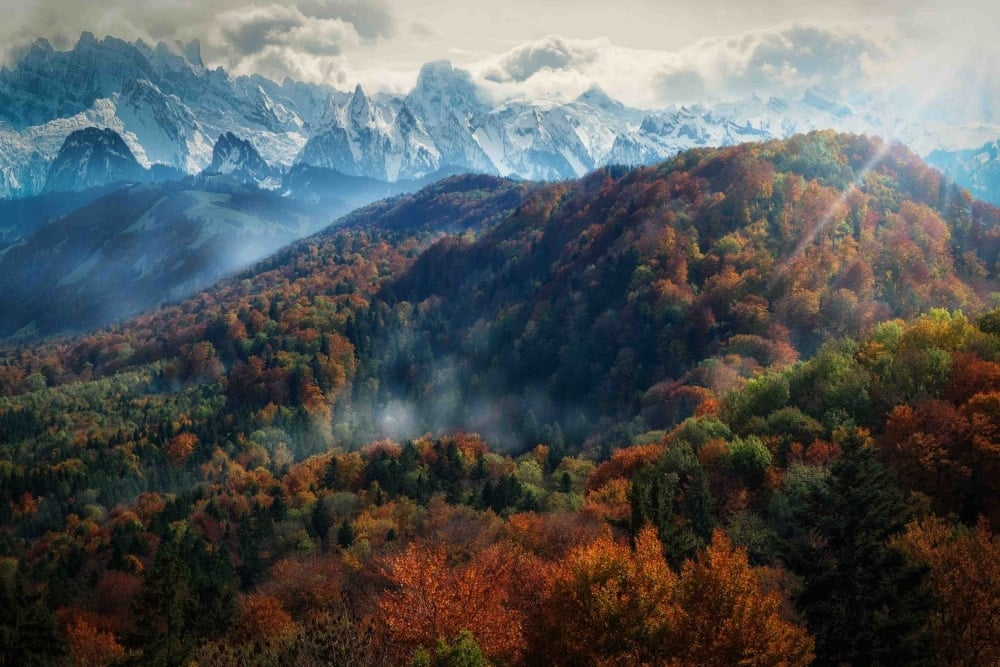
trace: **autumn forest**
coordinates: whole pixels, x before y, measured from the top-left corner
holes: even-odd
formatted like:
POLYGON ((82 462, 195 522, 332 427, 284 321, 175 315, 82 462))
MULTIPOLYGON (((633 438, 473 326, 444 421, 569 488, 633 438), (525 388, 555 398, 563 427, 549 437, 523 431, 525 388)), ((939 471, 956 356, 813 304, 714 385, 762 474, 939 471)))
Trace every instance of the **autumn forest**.
POLYGON ((476 175, 454 176, 413 194, 372 204, 205 292, 93 333, 0 348, 0 665, 407 665, 433 667, 488 665, 900 665, 991 666, 1000 660, 1000 210, 975 200, 904 148, 866 137, 819 132, 779 141, 689 151, 655 167, 600 169, 579 180, 542 184, 476 175))

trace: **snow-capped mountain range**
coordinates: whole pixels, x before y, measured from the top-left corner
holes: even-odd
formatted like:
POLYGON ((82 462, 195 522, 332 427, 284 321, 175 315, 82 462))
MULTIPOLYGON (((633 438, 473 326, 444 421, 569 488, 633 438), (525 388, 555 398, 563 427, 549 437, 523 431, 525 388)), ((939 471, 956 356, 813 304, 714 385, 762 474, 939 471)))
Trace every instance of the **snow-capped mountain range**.
POLYGON ((227 132, 251 141, 269 164, 289 166, 305 144, 310 133, 332 106, 349 97, 330 88, 289 81, 279 84, 258 76, 234 78, 221 69, 207 69, 201 61, 199 44, 150 46, 141 41, 131 43, 111 37, 98 41, 91 33, 84 33, 75 47, 68 51, 55 51, 46 40, 38 40, 13 69, 0 69, 0 196, 26 196, 42 191, 49 166, 71 132, 89 127, 108 128, 120 135, 142 167, 163 164, 193 175, 211 164, 215 139, 227 132))
MULTIPOLYGON (((824 128, 897 137, 924 155, 936 150, 970 149, 1000 136, 1000 128, 985 125, 957 130, 904 122, 883 108, 850 106, 811 90, 798 100, 752 98, 741 102, 686 106, 649 112, 626 107, 595 87, 573 100, 530 99, 488 100, 469 74, 442 61, 423 66, 414 89, 405 95, 367 94, 359 84, 351 94, 329 87, 285 80, 280 85, 261 76, 232 77, 221 68, 209 69, 203 64, 198 43, 150 45, 84 34, 72 50, 58 51, 39 39, 13 69, 0 69, 0 197, 24 197, 42 192, 53 165, 71 133, 93 127, 116 132, 143 169, 160 165, 186 173, 234 173, 269 187, 277 187, 281 173, 298 164, 326 168, 348 175, 391 182, 422 179, 438 172, 462 170, 547 180, 577 177, 601 165, 655 163, 687 148, 768 139, 824 128)), ((64 182, 94 183, 78 177, 64 182)))

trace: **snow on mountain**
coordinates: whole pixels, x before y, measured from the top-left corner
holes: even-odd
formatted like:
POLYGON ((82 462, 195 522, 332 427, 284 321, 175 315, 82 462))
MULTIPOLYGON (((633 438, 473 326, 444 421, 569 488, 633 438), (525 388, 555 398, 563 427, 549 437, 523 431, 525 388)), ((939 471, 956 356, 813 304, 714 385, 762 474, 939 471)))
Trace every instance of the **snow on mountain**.
POLYGON ((595 86, 572 101, 522 98, 491 102, 469 74, 445 62, 426 63, 410 93, 369 95, 358 85, 352 93, 286 79, 280 84, 258 75, 233 78, 221 68, 208 69, 202 61, 198 44, 128 42, 110 37, 100 40, 85 32, 72 50, 58 51, 39 39, 13 69, 0 69, 0 197, 28 196, 40 192, 63 143, 71 133, 89 127, 109 128, 118 134, 143 168, 172 168, 192 175, 212 166, 215 146, 211 138, 232 135, 250 143, 262 162, 284 172, 298 165, 332 169, 347 175, 393 182, 424 179, 444 170, 472 171, 537 179, 575 178, 603 164, 651 164, 693 147, 772 139, 823 127, 902 140, 924 156, 937 149, 968 150, 1000 136, 1000 126, 980 124, 957 127, 913 122, 883 103, 871 100, 842 100, 812 88, 800 99, 752 98, 736 102, 693 105, 649 111, 628 108, 595 86))
POLYGON ((958 151, 936 150, 927 157, 928 162, 941 170, 960 185, 969 189, 972 194, 996 205, 1000 205, 1000 140, 993 140, 976 149, 958 151))
POLYGON ((281 174, 266 163, 251 142, 240 138, 229 131, 219 137, 213 149, 212 163, 206 168, 204 173, 227 175, 242 183, 250 183, 265 189, 274 190, 281 186, 281 174))
POLYGON ((808 91, 802 100, 792 101, 773 97, 767 100, 755 97, 736 103, 721 103, 713 105, 692 105, 648 114, 642 121, 637 131, 619 134, 605 162, 631 165, 655 162, 683 150, 705 146, 722 146, 751 141, 763 141, 826 128, 862 134, 885 134, 878 124, 857 114, 848 107, 829 100, 817 91, 808 91))
POLYGON ((120 94, 116 96, 116 115, 121 121, 123 128, 134 137, 134 143, 142 148, 147 164, 158 163, 174 166, 188 172, 194 171, 204 166, 210 157, 212 148, 200 124, 191 111, 176 95, 166 95, 154 84, 146 80, 134 80, 125 83, 120 94))
POLYGON ((23 192, 40 192, 43 186, 49 163, 47 159, 32 147, 31 143, 16 133, 0 129, 0 155, 3 159, 0 163, 0 197, 8 197, 23 192))
POLYGON ((407 104, 380 104, 366 94, 359 84, 346 104, 333 110, 326 123, 306 144, 296 162, 336 170, 348 175, 369 177, 390 181, 417 178, 438 170, 441 165, 441 155, 432 138, 407 104))
MULTIPOLYGON (((552 180, 566 178, 592 170, 596 163, 581 137, 568 110, 554 102, 541 100, 529 102, 514 101, 500 106, 477 121, 478 126, 474 135, 499 170, 501 175, 517 175, 531 179, 552 180)), ((595 124, 594 129, 604 129, 595 124)))
POLYGON ((439 61, 426 64, 421 68, 415 88, 405 97, 406 105, 419 117, 441 156, 441 165, 460 166, 475 171, 489 172, 496 171, 496 167, 474 136, 473 118, 489 111, 490 106, 482 101, 478 91, 468 72, 454 69, 448 61, 439 61))
POLYGON ((38 39, 14 69, 0 72, 0 113, 9 123, 18 128, 41 125, 55 119, 69 117, 87 111, 97 100, 109 97, 120 90, 127 81, 155 77, 153 68, 145 56, 134 46, 110 36, 99 43, 91 33, 83 33, 75 48, 66 52, 55 51, 46 40, 38 39))
POLYGON ((141 41, 130 43, 110 37, 100 40, 86 32, 70 51, 56 51, 44 40, 38 40, 13 69, 0 69, 0 197, 27 196, 41 191, 49 165, 70 133, 91 126, 111 128, 121 136, 143 167, 161 164, 195 174, 211 163, 213 143, 211 139, 229 131, 252 139, 266 161, 288 167, 304 146, 310 132, 310 123, 319 119, 334 89, 290 82, 279 85, 257 76, 233 79, 221 69, 209 70, 202 63, 198 44, 157 44, 154 48, 141 41))
POLYGON ((146 173, 121 137, 112 130, 92 127, 73 132, 65 141, 49 170, 44 189, 50 192, 66 192, 77 191, 119 182, 136 182, 145 180, 146 173))

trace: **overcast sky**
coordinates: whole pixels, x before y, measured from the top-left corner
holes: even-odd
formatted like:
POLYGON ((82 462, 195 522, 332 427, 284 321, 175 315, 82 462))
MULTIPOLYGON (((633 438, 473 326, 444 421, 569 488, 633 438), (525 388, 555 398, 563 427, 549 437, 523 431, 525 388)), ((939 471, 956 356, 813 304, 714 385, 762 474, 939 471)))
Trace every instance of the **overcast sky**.
POLYGON ((286 75, 348 89, 360 82, 370 89, 403 91, 412 86, 421 63, 445 58, 468 70, 499 94, 577 94, 595 82, 623 101, 646 107, 699 99, 732 97, 749 93, 796 93, 811 85, 838 91, 846 87, 904 85, 911 96, 925 86, 940 91, 963 86, 997 87, 1000 14, 997 1, 883 0, 469 0, 217 0, 210 2, 183 0, 1 0, 0 55, 9 66, 34 39, 44 36, 57 48, 71 48, 82 31, 150 41, 200 39, 206 64, 224 66, 235 74, 260 73, 279 80, 286 75))

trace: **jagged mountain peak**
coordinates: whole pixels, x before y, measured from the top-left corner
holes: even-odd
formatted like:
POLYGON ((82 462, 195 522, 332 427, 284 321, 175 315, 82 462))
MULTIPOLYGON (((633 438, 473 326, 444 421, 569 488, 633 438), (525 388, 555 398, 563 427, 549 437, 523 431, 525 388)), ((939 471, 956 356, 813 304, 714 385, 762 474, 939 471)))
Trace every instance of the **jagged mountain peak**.
POLYGON ((83 31, 80 36, 76 45, 76 49, 79 49, 98 45, 99 43, 94 34, 89 31, 83 31))
POLYGON ((772 96, 767 100, 767 107, 774 112, 781 113, 788 109, 788 102, 783 98, 772 96))
POLYGON ((83 143, 95 143, 107 145, 116 145, 120 143, 124 147, 124 143, 119 135, 114 131, 108 128, 89 127, 77 131, 71 134, 64 144, 66 146, 74 146, 83 143))
POLYGON ((601 108, 610 109, 623 109, 624 105, 610 97, 599 85, 594 84, 576 98, 576 102, 582 103, 601 108))
POLYGON ((184 54, 191 63, 204 68, 204 63, 202 59, 201 50, 201 45, 200 40, 195 39, 182 46, 183 48, 184 54))
POLYGON ((93 57, 102 53, 114 54, 128 58, 134 58, 138 44, 108 35, 99 40, 92 32, 84 31, 81 35, 75 47, 66 53, 73 57, 78 58, 82 56, 93 57))
POLYGON ((447 60, 439 60, 426 63, 420 69, 414 91, 417 92, 421 91, 426 92, 448 90, 467 92, 474 90, 475 85, 467 71, 454 68, 451 62, 447 60))
POLYGON ((45 191, 76 191, 121 182, 144 180, 145 172, 120 135, 109 128, 88 127, 71 133, 64 142, 49 171, 45 186, 45 191))
POLYGON ((371 101, 365 92, 361 83, 357 83, 351 97, 350 106, 370 105, 371 101))
POLYGON ((449 60, 440 60, 427 63, 421 68, 415 87, 405 98, 410 106, 429 118, 439 117, 450 111, 459 115, 470 114, 478 110, 480 104, 479 93, 468 71, 454 68, 449 60))
POLYGON ((201 45, 199 40, 195 39, 187 43, 178 40, 158 42, 155 48, 155 52, 161 57, 165 56, 172 59, 180 59, 189 65, 200 69, 205 67, 201 55, 201 45))
POLYGON ((374 103, 365 93, 360 83, 356 87, 347 108, 348 117, 350 122, 360 127, 368 126, 374 124, 376 119, 376 112, 374 103))
POLYGON ((421 126, 420 123, 410 108, 409 105, 404 102, 400 107, 396 119, 396 126, 402 131, 411 131, 421 126))
POLYGON ((256 149, 253 146, 252 142, 242 139, 231 132, 224 132, 217 139, 214 149, 217 155, 219 151, 231 151, 235 149, 248 149, 256 153, 256 149))
POLYGON ((47 38, 39 37, 34 41, 32 45, 32 49, 49 52, 54 50, 47 38))
POLYGON ((849 106, 838 101, 835 95, 814 87, 810 87, 805 91, 803 99, 804 103, 815 108, 832 114, 839 117, 845 117, 851 115, 852 112, 849 106))
POLYGON ((426 85, 430 81, 451 76, 455 71, 451 61, 444 59, 439 60, 430 61, 422 65, 419 72, 417 86, 426 85))
POLYGON ((214 146, 212 162, 205 170, 205 174, 217 174, 228 175, 239 181, 256 185, 268 189, 275 189, 279 184, 279 174, 262 157, 251 141, 239 137, 231 132, 226 132, 219 136, 214 146))

